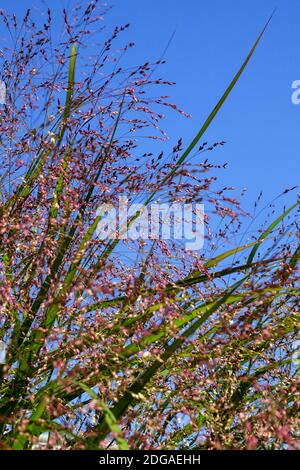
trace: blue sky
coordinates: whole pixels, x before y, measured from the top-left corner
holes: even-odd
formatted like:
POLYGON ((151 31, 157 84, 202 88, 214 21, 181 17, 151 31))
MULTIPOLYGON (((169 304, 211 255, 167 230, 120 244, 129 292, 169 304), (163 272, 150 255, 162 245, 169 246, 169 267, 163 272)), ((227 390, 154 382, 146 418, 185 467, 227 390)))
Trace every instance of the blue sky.
MULTIPOLYGON (((131 27, 126 37, 136 43, 136 47, 130 51, 127 59, 132 65, 159 58, 175 29, 175 34, 165 56, 167 63, 159 74, 178 83, 171 90, 171 100, 193 115, 193 120, 188 120, 174 113, 168 113, 168 118, 164 125, 173 143, 182 135, 186 145, 194 135, 232 78, 274 7, 277 11, 267 32, 240 81, 204 138, 210 142, 225 140, 228 144, 209 155, 213 162, 228 162, 228 169, 220 174, 220 184, 249 189, 244 201, 244 208, 251 210, 254 200, 262 189, 266 204, 285 189, 298 184, 300 145, 299 133, 300 117, 300 105, 296 106, 291 103, 291 83, 300 78, 300 27, 300 0, 254 0, 250 2, 235 0, 190 0, 185 2, 172 0, 114 0, 112 10, 106 18, 107 29, 111 30, 117 24, 131 23, 131 27)), ((24 0, 2 5, 11 12, 20 13, 29 8, 38 10, 48 5, 56 9, 65 6, 73 6, 74 1, 60 1, 24 0)), ((289 194, 281 201, 288 204, 294 202, 296 195, 289 194)))
POLYGON ((112 15, 117 20, 127 20, 132 24, 131 33, 137 44, 135 54, 139 60, 146 56, 155 57, 161 52, 176 27, 176 33, 166 54, 167 63, 164 74, 178 83, 172 90, 172 99, 194 117, 190 122, 176 116, 169 117, 168 132, 174 139, 181 134, 186 142, 193 136, 230 81, 271 12, 277 6, 277 11, 267 32, 242 78, 206 135, 209 141, 226 140, 228 145, 210 155, 213 160, 229 162, 228 170, 222 173, 222 179, 226 184, 249 188, 245 204, 250 208, 259 191, 263 190, 266 203, 287 187, 295 186, 299 181, 300 132, 300 106, 291 104, 291 83, 300 77, 300 54, 299 50, 300 36, 300 1, 254 0, 250 2, 234 0, 190 0, 185 2, 168 0, 160 1, 156 0, 148 1, 127 0, 115 2, 116 7, 112 15))

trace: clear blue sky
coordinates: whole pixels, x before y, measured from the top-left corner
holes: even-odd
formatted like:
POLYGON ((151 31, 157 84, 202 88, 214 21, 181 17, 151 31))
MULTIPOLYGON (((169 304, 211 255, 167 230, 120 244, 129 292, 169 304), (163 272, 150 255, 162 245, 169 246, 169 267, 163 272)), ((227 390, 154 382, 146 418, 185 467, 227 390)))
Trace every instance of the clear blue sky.
MULTIPOLYGON (((300 105, 296 106, 291 103, 291 83, 300 77, 300 0, 294 0, 189 0, 184 2, 176 0, 115 0, 113 9, 106 19, 109 31, 116 24, 130 23, 131 27, 126 36, 137 44, 126 59, 133 64, 156 59, 160 56, 176 27, 176 33, 166 53, 167 65, 158 73, 178 83, 171 91, 172 100, 194 117, 191 121, 170 112, 165 126, 173 142, 181 135, 187 144, 193 136, 232 78, 272 10, 277 6, 277 12, 255 55, 242 78, 206 135, 205 140, 212 142, 223 140, 228 142, 226 146, 217 150, 210 155, 214 162, 228 162, 228 169, 221 173, 222 184, 249 188, 244 204, 249 210, 258 194, 263 189, 265 202, 269 201, 287 187, 297 185, 299 181, 300 131, 300 105)), ((28 8, 41 8, 43 4, 56 8, 75 4, 74 1, 53 0, 46 2, 39 0, 24 0, 0 5, 10 11, 22 12, 28 8)), ((296 199, 291 193, 283 200, 288 204, 296 199)))
POLYGON ((186 141, 193 136, 230 81, 266 20, 276 6, 277 11, 265 36, 239 83, 206 135, 209 142, 223 139, 229 143, 211 155, 212 159, 229 162, 228 170, 221 175, 226 184, 248 188, 247 206, 251 204, 259 191, 263 189, 266 203, 287 187, 299 184, 300 163, 300 106, 291 104, 291 82, 300 78, 300 0, 294 0, 190 0, 186 1, 166 0, 140 1, 139 0, 115 1, 116 8, 112 16, 118 20, 127 20, 132 24, 131 33, 137 44, 135 53, 140 60, 147 56, 156 57, 164 47, 175 27, 176 34, 166 54, 167 63, 165 74, 178 83, 171 92, 175 102, 193 115, 192 122, 175 116, 168 124, 168 132, 175 138, 181 134, 186 141))

